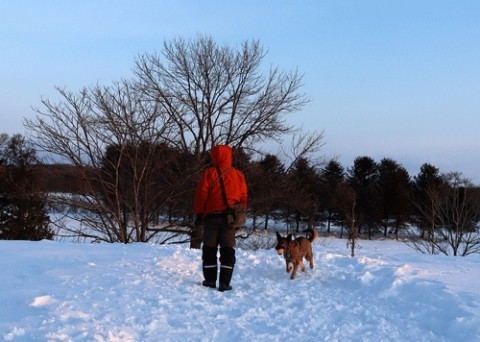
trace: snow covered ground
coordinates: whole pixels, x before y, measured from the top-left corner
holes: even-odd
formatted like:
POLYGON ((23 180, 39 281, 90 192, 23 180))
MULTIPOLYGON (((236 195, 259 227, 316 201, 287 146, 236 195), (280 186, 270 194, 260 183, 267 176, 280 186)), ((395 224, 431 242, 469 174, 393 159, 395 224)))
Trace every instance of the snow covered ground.
POLYGON ((0 339, 9 341, 338 341, 480 341, 480 256, 454 257, 421 255, 402 243, 391 241, 361 241, 355 257, 351 259, 344 240, 322 238, 314 243, 316 267, 303 273, 299 272, 295 280, 290 280, 281 257, 272 250, 237 250, 237 265, 232 282, 233 291, 223 293, 201 286, 201 251, 189 249, 187 245, 121 244, 78 244, 63 242, 0 241, 0 339))

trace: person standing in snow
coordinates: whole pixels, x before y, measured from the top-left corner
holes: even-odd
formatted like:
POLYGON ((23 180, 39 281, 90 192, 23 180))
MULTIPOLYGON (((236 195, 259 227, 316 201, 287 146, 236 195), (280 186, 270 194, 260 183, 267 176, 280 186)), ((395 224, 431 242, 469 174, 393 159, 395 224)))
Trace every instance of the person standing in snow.
POLYGON ((204 171, 196 191, 193 210, 196 215, 196 224, 202 223, 204 227, 202 253, 203 280, 202 285, 207 287, 216 288, 218 267, 217 262, 218 247, 220 247, 220 258, 219 291, 227 291, 232 289, 230 284, 236 259, 235 254, 235 228, 227 222, 227 207, 222 191, 221 180, 229 207, 240 202, 245 210, 247 206, 247 186, 244 174, 232 165, 233 155, 232 148, 226 145, 216 145, 210 152, 213 165, 209 167, 204 171))

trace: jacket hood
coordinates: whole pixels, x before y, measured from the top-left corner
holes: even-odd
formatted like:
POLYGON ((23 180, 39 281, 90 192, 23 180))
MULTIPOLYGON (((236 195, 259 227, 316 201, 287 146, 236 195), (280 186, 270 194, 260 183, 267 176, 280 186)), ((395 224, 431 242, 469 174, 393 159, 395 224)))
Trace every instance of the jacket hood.
POLYGON ((224 169, 232 165, 233 154, 232 149, 230 146, 224 145, 217 145, 211 149, 211 156, 212 162, 214 166, 218 166, 222 169, 224 169))

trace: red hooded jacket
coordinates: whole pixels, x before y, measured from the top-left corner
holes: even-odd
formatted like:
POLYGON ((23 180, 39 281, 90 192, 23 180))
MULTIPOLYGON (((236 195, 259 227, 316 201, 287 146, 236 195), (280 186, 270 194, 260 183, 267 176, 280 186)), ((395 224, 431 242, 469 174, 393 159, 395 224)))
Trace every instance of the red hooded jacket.
POLYGON ((196 191, 194 206, 194 213, 204 215, 210 213, 221 212, 227 209, 223 197, 220 183, 216 167, 220 168, 225 187, 226 196, 229 206, 233 205, 237 203, 242 203, 245 209, 247 208, 247 184, 243 173, 232 166, 233 155, 231 147, 224 145, 219 145, 212 148, 211 155, 213 166, 207 168, 204 172, 196 191))

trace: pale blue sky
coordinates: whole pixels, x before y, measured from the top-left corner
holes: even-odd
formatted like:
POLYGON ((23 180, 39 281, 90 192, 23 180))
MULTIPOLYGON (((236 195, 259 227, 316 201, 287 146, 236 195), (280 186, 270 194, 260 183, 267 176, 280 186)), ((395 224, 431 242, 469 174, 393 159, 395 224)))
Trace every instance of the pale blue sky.
POLYGON ((112 81, 130 77, 135 58, 140 54, 161 51, 163 42, 177 37, 194 38, 198 34, 210 35, 218 42, 235 46, 246 40, 259 39, 268 52, 264 61, 266 68, 271 64, 283 70, 297 69, 304 74, 304 92, 314 99, 302 111, 291 115, 289 121, 308 130, 324 131, 326 144, 320 153, 328 157, 337 156, 344 167, 350 167, 355 157, 367 155, 379 161, 384 157, 392 158, 406 167, 412 176, 417 174, 422 163, 429 162, 440 168, 440 172, 457 171, 480 185, 480 29, 480 1, 398 0, 225 1, 192 1, 181 0, 161 1, 51 0, 37 1, 14 0, 0 2, 0 98, 1 132, 23 134, 23 117, 33 117, 32 106, 39 106, 41 97, 56 99, 55 85, 75 91, 94 84, 110 85, 112 81))

